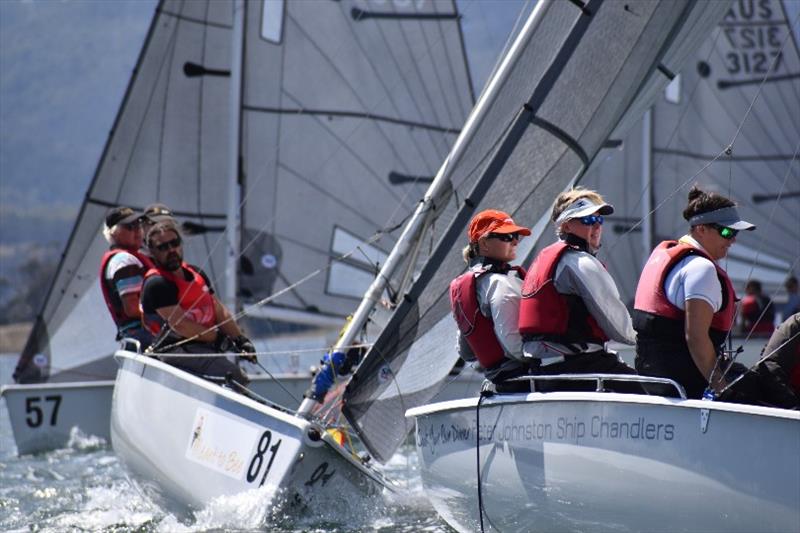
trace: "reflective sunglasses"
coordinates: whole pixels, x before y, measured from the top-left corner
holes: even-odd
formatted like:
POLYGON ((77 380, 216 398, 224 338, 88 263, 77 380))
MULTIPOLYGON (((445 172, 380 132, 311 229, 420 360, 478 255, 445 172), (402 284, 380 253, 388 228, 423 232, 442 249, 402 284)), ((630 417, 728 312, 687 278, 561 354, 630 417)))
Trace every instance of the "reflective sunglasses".
POLYGON ((596 223, 602 225, 604 222, 604 217, 601 215, 589 215, 580 218, 580 223, 587 226, 591 226, 596 223))
POLYGON ((487 236, 488 239, 495 239, 499 240, 503 242, 511 242, 520 238, 520 234, 516 232, 512 233, 489 233, 487 236))
POLYGON ((159 244, 153 246, 157 251, 165 252, 171 249, 176 249, 181 246, 182 242, 180 238, 175 238, 175 239, 159 244))
POLYGON ((726 240, 730 240, 736 237, 739 231, 728 227, 717 224, 709 224, 715 229, 716 229, 720 236, 726 240))

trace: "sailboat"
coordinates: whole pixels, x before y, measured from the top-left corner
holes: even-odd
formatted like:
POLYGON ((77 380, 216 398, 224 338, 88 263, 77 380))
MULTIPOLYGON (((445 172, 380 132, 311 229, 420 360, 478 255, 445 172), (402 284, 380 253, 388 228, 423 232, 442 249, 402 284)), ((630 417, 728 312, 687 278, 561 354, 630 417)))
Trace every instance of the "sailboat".
MULTIPOLYGON (((720 19, 727 6, 716 3, 666 2, 630 3, 593 1, 587 2, 539 2, 486 87, 449 154, 361 302, 318 377, 339 374, 340 361, 386 289, 387 283, 417 252, 421 243, 434 242, 433 250, 398 306, 341 395, 339 387, 327 392, 324 378, 315 379, 314 389, 296 412, 286 413, 212 388, 154 360, 124 351, 116 354, 121 363, 112 411, 112 439, 117 452, 162 500, 193 509, 214 499, 265 485, 264 504, 280 510, 288 502, 312 506, 335 491, 357 501, 383 484, 371 460, 387 461, 410 431, 404 410, 427 403, 447 379, 455 360, 455 329, 450 322, 446 293, 448 282, 464 268, 459 255, 451 252, 473 210, 486 206, 504 206, 523 222, 539 218, 554 196, 583 173, 615 130, 629 124, 647 108, 671 76, 720 19), (337 413, 339 407, 369 453, 365 457, 351 442, 352 435, 337 413), (169 423, 150 415, 165 404, 173 408, 169 423), (201 452, 191 444, 197 431, 206 435, 201 452)), ((463 465, 450 471, 450 476, 469 476, 463 465)), ((426 461, 422 480, 432 471, 426 461)))
MULTIPOLYGON (((604 392, 610 379, 653 380, 644 376, 576 375, 557 378, 590 381, 598 392, 568 392, 504 394, 417 406, 407 411, 408 422, 415 424, 415 440, 425 492, 442 518, 458 531, 797 531, 800 524, 800 412, 713 401, 689 400, 676 383, 674 398, 604 392)), ((760 275, 777 286, 797 263, 800 249, 797 226, 800 209, 793 195, 800 144, 798 125, 799 65, 793 25, 779 1, 718 3, 720 27, 705 43, 694 42, 688 64, 681 74, 641 124, 625 137, 619 128, 610 136, 634 147, 632 152, 612 155, 610 168, 597 167, 581 183, 598 189, 615 204, 635 208, 640 202, 646 206, 641 213, 626 211, 629 219, 611 220, 629 240, 602 250, 623 290, 631 299, 640 267, 656 238, 675 237, 686 231, 680 211, 685 204, 685 191, 697 181, 738 199, 746 216, 759 221, 758 234, 743 238, 728 264, 738 282, 760 275), (766 67, 735 67, 762 56, 772 60, 766 67), (750 36, 763 33, 773 38, 751 43, 750 36), (765 199, 782 202, 763 208, 765 199), (681 144, 670 145, 673 133, 681 144), (679 83, 684 96, 675 95, 679 83)), ((425 346, 429 355, 438 324, 419 332, 406 325, 415 334, 377 341, 374 348, 392 365, 425 346)), ((358 411, 349 407, 363 422, 360 431, 368 431, 388 402, 375 393, 369 399, 355 395, 358 411)), ((525 205, 476 202, 476 208, 498 206, 520 219, 530 212, 525 205)), ((423 288, 437 296, 446 290, 432 281, 423 288)), ((434 306, 419 311, 420 320, 431 322, 434 306)), ((450 243, 447 256, 457 257, 457 243, 450 243)))
POLYGON ((127 205, 141 210, 155 201, 168 205, 185 228, 185 257, 205 270, 222 300, 233 310, 247 309, 247 325, 260 351, 295 353, 260 358, 270 375, 253 375, 252 390, 281 405, 296 406, 309 382, 308 366, 317 363, 374 276, 395 241, 394 229, 414 206, 460 130, 474 100, 457 14, 450 2, 434 3, 419 14, 398 7, 389 11, 371 2, 322 3, 249 0, 238 59, 233 59, 234 2, 165 0, 158 5, 137 65, 46 300, 14 373, 18 384, 2 388, 20 455, 65 446, 73 428, 108 439, 113 380, 116 374, 114 326, 103 303, 97 277, 98 260, 107 246, 101 235, 104 214, 110 206, 127 205), (296 283, 315 268, 322 273, 303 284, 296 283))

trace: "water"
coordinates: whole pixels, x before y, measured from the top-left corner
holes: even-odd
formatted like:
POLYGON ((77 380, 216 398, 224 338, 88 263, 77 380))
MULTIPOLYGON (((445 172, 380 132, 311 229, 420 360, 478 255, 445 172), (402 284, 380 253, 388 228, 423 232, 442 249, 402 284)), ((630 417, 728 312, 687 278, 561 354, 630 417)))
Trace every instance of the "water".
POLYGON ((50 532, 79 531, 195 532, 200 531, 304 531, 444 532, 452 531, 437 515, 425 498, 416 471, 416 455, 412 447, 406 445, 387 466, 387 475, 399 483, 402 489, 399 494, 386 496, 371 509, 356 517, 343 515, 334 509, 326 509, 325 518, 293 517, 277 527, 273 524, 265 525, 257 502, 250 493, 220 501, 196 514, 193 523, 185 523, 151 503, 128 481, 124 467, 103 440, 75 434, 68 448, 40 455, 16 457, 13 438, 4 404, 0 409, 0 530, 50 532))
MULTIPOLYGON (((371 509, 356 516, 337 514, 336 509, 326 509, 324 514, 294 517, 282 524, 265 524, 257 500, 250 494, 240 495, 217 503, 196 514, 192 523, 183 522, 150 502, 129 482, 125 469, 108 445, 100 439, 75 432, 68 448, 40 455, 17 457, 5 402, 0 400, 0 531, 25 531, 48 532, 81 531, 193 532, 200 531, 274 531, 321 532, 325 531, 348 532, 362 531, 385 532, 449 532, 453 531, 438 516, 424 495, 417 471, 417 457, 412 445, 404 446, 386 467, 387 476, 396 481, 402 488, 399 494, 387 495, 371 509)), ((0 356, 0 383, 8 383, 15 358, 0 356)), ((749 348, 743 362, 751 362, 756 359, 758 351, 754 342, 749 348)), ((632 354, 622 352, 626 361, 632 354)))

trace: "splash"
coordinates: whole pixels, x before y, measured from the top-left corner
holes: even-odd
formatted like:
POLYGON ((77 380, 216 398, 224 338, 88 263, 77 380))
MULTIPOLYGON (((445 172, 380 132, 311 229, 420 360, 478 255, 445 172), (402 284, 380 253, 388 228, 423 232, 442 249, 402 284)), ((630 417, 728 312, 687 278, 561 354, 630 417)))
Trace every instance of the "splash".
POLYGON ((107 443, 104 438, 93 435, 88 435, 81 431, 77 426, 73 426, 70 431, 70 437, 67 444, 67 448, 74 450, 85 452, 99 450, 107 447, 107 443))

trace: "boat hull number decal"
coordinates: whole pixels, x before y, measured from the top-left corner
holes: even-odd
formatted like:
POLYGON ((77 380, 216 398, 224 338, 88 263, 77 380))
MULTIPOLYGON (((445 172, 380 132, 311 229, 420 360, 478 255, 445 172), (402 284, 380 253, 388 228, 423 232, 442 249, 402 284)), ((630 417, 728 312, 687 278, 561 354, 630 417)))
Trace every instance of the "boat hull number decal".
POLYGON ((50 395, 52 396, 38 397, 27 397, 25 401, 26 415, 26 422, 29 427, 34 428, 40 427, 45 422, 46 416, 45 410, 46 404, 50 404, 49 417, 49 425, 54 427, 57 423, 58 413, 62 399, 61 395, 50 395))
POLYGON ((304 484, 310 487, 315 485, 317 482, 321 481, 324 487, 330 479, 335 473, 335 470, 331 470, 330 474, 327 471, 329 466, 327 462, 323 462, 316 468, 312 474, 310 479, 304 484))
POLYGON ((261 479, 258 486, 263 486, 274 461, 281 444, 283 440, 279 439, 272 445, 272 432, 266 429, 260 438, 255 453, 252 458, 249 465, 246 479, 250 484, 257 480, 261 471, 262 467, 266 463, 261 479))

